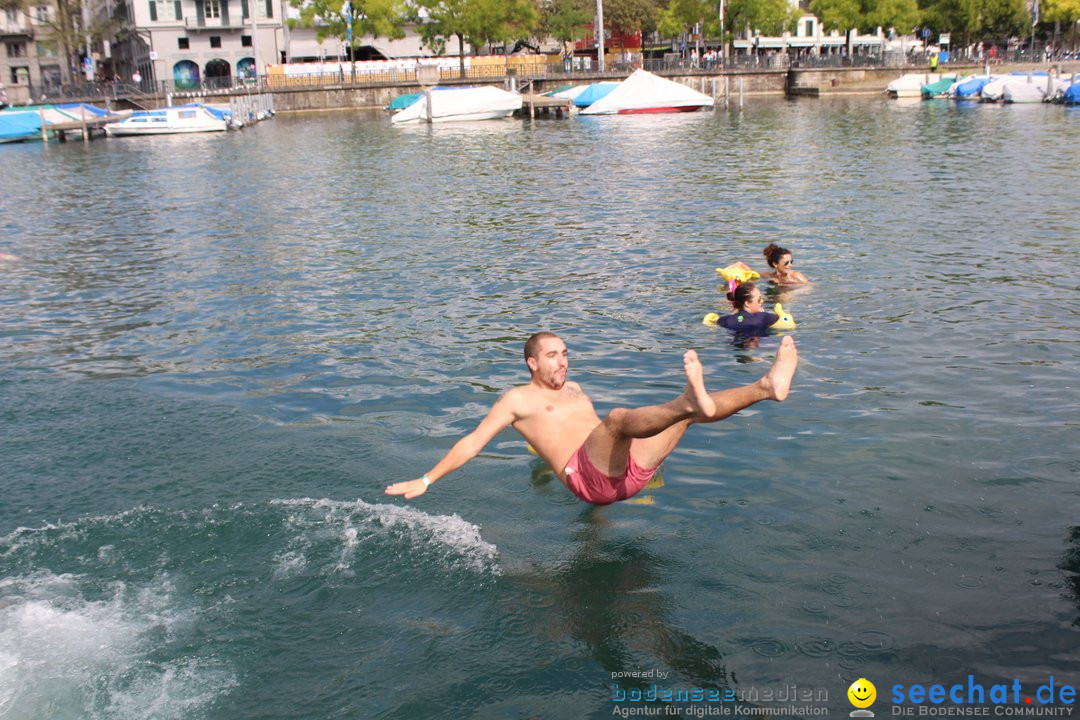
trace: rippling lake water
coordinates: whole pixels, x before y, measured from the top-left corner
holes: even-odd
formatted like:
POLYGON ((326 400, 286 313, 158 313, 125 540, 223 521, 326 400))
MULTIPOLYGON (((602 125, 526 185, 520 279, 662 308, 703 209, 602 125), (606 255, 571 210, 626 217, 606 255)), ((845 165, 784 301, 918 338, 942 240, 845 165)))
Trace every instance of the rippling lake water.
POLYGON ((889 716, 893 685, 1020 682, 1029 696, 1050 679, 1080 685, 1080 459, 1078 451, 1080 109, 899 102, 875 99, 759 100, 706 114, 498 122, 397 129, 378 113, 281 117, 235 134, 0 146, 4 189, 0 210, 0 276, 0 718, 611 718, 619 692, 676 689, 740 693, 737 702, 667 702, 669 717, 728 708, 785 707, 764 697, 795 685, 836 717, 853 710, 845 691, 860 676, 877 684, 877 716, 889 716), (801 364, 788 402, 755 406, 717 425, 692 428, 642 502, 593 509, 574 499, 508 430, 477 459, 412 503, 383 495, 384 485, 426 472, 507 388, 527 380, 520 344, 537 328, 562 332, 572 352, 571 371, 600 409, 662 402, 681 390, 681 351, 698 348, 714 389, 750 382, 766 370, 779 341, 736 342, 700 317, 724 306, 715 268, 738 258, 762 268, 761 248, 774 240, 788 247, 813 286, 777 295, 796 319, 801 364))

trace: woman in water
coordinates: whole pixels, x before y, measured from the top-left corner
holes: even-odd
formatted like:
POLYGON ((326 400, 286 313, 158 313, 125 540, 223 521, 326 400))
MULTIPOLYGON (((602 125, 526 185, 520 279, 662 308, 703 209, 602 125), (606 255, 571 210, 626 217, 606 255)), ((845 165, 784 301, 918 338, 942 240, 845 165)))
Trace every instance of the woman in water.
POLYGON ((760 290, 752 282, 746 282, 739 285, 726 295, 733 305, 733 312, 719 319, 718 324, 728 329, 751 334, 764 334, 767 329, 779 320, 779 315, 764 310, 764 299, 760 290))
POLYGON ((805 284, 809 282, 803 274, 793 269, 793 259, 790 251, 771 242, 764 250, 763 254, 768 264, 775 272, 764 275, 777 283, 786 285, 805 284))

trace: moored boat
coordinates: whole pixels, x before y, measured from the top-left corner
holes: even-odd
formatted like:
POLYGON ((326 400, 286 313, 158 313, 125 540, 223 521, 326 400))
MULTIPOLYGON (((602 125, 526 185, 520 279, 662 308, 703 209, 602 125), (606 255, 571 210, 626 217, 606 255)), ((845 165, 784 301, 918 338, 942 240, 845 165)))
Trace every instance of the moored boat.
POLYGON ((1080 81, 1074 83, 1064 90, 1061 98, 1063 103, 1067 105, 1080 105, 1080 81))
POLYGON ((930 82, 932 76, 927 73, 910 74, 910 73, 901 76, 887 84, 884 91, 891 96, 897 98, 914 97, 920 97, 922 93, 922 87, 930 82))
POLYGON ((1003 100, 1007 103, 1039 103, 1053 97, 1056 87, 1065 83, 1064 79, 1044 73, 1038 75, 1032 75, 1028 77, 1012 77, 1005 83, 1002 93, 1003 100))
POLYGON ((580 92, 575 93, 571 99, 576 107, 581 108, 587 108, 612 92, 621 83, 608 81, 595 83, 588 85, 580 92))
POLYGON ((947 76, 941 77, 934 82, 926 84, 921 87, 921 93, 923 97, 930 98, 935 98, 948 97, 951 89, 957 82, 956 76, 947 76))
POLYGON ((658 76, 641 69, 638 69, 603 97, 582 110, 581 115, 685 112, 713 106, 715 102, 711 96, 696 91, 684 85, 658 76))
POLYGON ((394 115, 390 120, 395 124, 426 122, 438 122, 498 119, 506 117, 522 107, 522 99, 521 95, 489 86, 458 88, 435 88, 430 93, 430 104, 427 97, 422 95, 414 102, 394 115))
POLYGON ((959 81, 950 88, 949 95, 955 99, 979 99, 980 93, 983 87, 993 80, 993 76, 987 75, 972 75, 959 81))
POLYGON ((36 112, 5 111, 0 113, 0 143, 17 142, 34 139, 39 139, 41 135, 41 116, 36 112))
POLYGON ((1016 72, 1008 75, 996 76, 981 89, 980 94, 982 100, 988 102, 998 102, 1004 100, 1004 92, 1006 84, 1019 80, 1026 80, 1027 78, 1048 77, 1046 72, 1036 73, 1016 72))
POLYGON ((231 119, 229 113, 219 108, 214 108, 199 104, 169 107, 146 111, 138 111, 121 121, 107 124, 104 129, 109 136, 130 136, 187 133, 222 132, 229 128, 231 119))
POLYGON ((396 112, 404 109, 413 103, 422 96, 422 93, 406 93, 396 97, 383 109, 396 112))

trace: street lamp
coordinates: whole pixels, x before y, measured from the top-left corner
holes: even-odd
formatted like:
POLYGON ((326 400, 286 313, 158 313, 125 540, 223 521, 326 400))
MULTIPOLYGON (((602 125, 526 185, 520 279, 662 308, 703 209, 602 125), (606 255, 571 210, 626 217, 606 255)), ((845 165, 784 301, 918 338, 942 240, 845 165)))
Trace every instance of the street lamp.
POLYGON ((254 68, 254 75, 257 89, 262 79, 262 74, 259 63, 260 61, 259 46, 256 15, 257 11, 257 0, 249 0, 250 4, 250 16, 252 28, 252 49, 254 68))
POLYGON ((721 43, 721 66, 726 66, 727 54, 726 41, 724 35, 724 9, 725 7, 724 0, 720 0, 719 9, 719 27, 721 43))
POLYGON ((596 31, 598 55, 598 69, 602 74, 605 69, 604 45, 603 10, 603 0, 596 0, 597 13, 596 16, 596 31))
POLYGON ((347 43, 351 68, 351 83, 355 86, 356 78, 355 58, 354 56, 352 38, 353 32, 352 21, 353 11, 352 0, 345 0, 342 6, 341 12, 345 16, 347 23, 347 43))

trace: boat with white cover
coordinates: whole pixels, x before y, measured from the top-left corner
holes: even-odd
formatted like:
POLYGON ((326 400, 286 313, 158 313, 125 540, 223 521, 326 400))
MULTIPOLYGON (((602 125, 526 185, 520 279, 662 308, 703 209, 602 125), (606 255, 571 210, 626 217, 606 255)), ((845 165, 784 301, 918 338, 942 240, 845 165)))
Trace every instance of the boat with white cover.
POLYGON ((391 117, 391 121, 395 124, 429 122, 467 121, 505 118, 522 107, 522 98, 520 94, 508 92, 499 88, 488 86, 457 88, 434 88, 430 93, 430 117, 428 98, 423 94, 414 102, 391 117))
POLYGON ((1002 90, 1002 100, 1007 103, 1040 103, 1053 93, 1055 78, 1047 75, 1027 77, 1012 77, 1006 81, 1002 90))
POLYGON ((914 97, 921 97, 923 86, 948 76, 929 73, 910 73, 901 76, 887 84, 883 91, 895 98, 914 97))
POLYGON ((988 83, 984 85, 980 92, 981 99, 986 102, 998 102, 1004 100, 1004 91, 1006 84, 1019 79, 1025 81, 1029 77, 1046 77, 1047 73, 1030 73, 1019 72, 1006 75, 1001 75, 997 76, 988 83))
POLYGON ((650 113, 681 112, 693 111, 714 106, 715 102, 711 96, 699 92, 679 83, 671 81, 641 69, 638 69, 604 96, 581 111, 582 115, 650 113))

